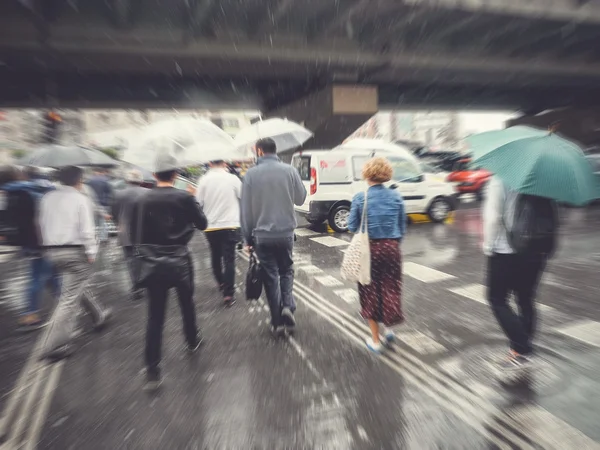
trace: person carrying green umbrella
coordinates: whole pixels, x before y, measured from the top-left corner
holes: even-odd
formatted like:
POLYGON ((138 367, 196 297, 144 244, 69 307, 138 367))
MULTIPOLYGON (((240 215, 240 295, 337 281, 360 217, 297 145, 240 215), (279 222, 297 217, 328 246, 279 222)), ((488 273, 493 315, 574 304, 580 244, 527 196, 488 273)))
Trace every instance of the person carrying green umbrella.
POLYGON ((547 262, 556 250, 559 224, 557 203, 584 205, 594 199, 595 181, 591 167, 580 148, 575 144, 551 132, 525 127, 515 127, 471 136, 468 140, 474 157, 473 162, 495 174, 489 184, 483 209, 483 252, 488 258, 487 283, 487 296, 494 315, 510 342, 509 356, 499 367, 502 378, 508 379, 530 367, 534 351, 533 342, 536 325, 535 298, 538 284, 547 262), (518 308, 518 314, 508 304, 509 293, 514 293, 518 308))

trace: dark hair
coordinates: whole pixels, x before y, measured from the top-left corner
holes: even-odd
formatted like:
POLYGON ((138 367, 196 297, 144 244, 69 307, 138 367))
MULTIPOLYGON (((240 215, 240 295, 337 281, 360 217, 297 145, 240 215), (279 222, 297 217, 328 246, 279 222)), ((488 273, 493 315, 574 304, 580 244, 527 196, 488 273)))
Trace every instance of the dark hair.
POLYGON ((209 164, 216 165, 220 165, 224 164, 225 161, 223 160, 214 160, 209 162, 211 163, 209 164))
POLYGON ((265 138, 258 141, 257 141, 255 145, 257 149, 260 149, 263 153, 268 154, 275 154, 276 152, 276 144, 273 139, 269 138, 265 138))
POLYGON ((175 170, 170 170, 168 171, 164 171, 155 173, 156 178, 160 181, 163 182, 169 182, 173 180, 179 171, 175 170))
POLYGON ((58 179, 62 185, 74 187, 78 185, 82 181, 83 177, 83 171, 80 167, 74 166, 67 166, 60 169, 58 176, 58 179))
POLYGON ((41 179, 42 177, 41 171, 37 167, 31 166, 27 166, 23 171, 27 179, 32 180, 41 179))
POLYGON ((9 165, 0 167, 0 186, 7 183, 19 180, 20 176, 19 175, 19 170, 14 166, 9 165))

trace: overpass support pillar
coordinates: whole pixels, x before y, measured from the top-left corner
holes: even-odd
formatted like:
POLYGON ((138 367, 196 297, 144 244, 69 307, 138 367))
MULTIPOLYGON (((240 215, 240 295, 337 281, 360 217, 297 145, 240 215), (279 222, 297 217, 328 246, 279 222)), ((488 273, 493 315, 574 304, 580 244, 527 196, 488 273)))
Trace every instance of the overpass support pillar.
POLYGON ((552 129, 566 137, 578 142, 585 147, 590 146, 596 146, 600 145, 600 107, 596 108, 578 108, 568 107, 549 111, 535 115, 530 115, 526 114, 522 116, 508 121, 506 126, 526 125, 544 129, 552 129))
POLYGON ((287 118, 303 125, 314 133, 314 137, 305 144, 303 148, 331 148, 342 143, 344 139, 350 135, 378 111, 378 88, 374 86, 345 84, 332 84, 321 90, 280 108, 267 113, 266 117, 278 117, 287 118))

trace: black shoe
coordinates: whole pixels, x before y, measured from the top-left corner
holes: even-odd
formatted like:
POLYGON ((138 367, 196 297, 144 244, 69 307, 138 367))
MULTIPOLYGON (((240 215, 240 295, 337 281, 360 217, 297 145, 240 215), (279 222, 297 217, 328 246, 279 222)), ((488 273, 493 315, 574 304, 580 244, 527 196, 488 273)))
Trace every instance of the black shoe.
POLYGON ((162 379, 160 374, 150 372, 146 371, 146 381, 142 389, 147 392, 156 392, 160 387, 162 383, 162 379))
POLYGON ((236 301, 235 297, 231 296, 232 297, 225 297, 224 300, 224 304, 226 308, 230 308, 232 306, 236 303, 236 301))
POLYGON ((140 301, 144 298, 144 295, 143 290, 134 290, 136 291, 132 291, 130 296, 131 300, 135 302, 140 301))
POLYGON ((201 345, 203 341, 203 337, 201 333, 198 333, 196 343, 192 345, 188 344, 186 346, 186 350, 189 354, 193 354, 197 352, 201 345))
POLYGON ((284 336, 285 334, 285 327, 280 325, 281 326, 275 326, 271 325, 269 328, 271 333, 274 338, 279 338, 284 336))
POLYGON ((295 319, 294 314, 291 310, 291 309, 286 307, 282 309, 281 314, 281 318, 284 325, 288 328, 295 328, 296 324, 296 320, 295 319))
POLYGON ((60 361, 69 357, 73 354, 75 350, 72 344, 66 344, 46 354, 42 355, 41 360, 46 360, 50 363, 55 363, 60 361))
POLYGON ((102 311, 101 316, 94 324, 93 327, 94 331, 100 331, 104 329, 106 327, 112 316, 112 308, 107 308, 102 311))

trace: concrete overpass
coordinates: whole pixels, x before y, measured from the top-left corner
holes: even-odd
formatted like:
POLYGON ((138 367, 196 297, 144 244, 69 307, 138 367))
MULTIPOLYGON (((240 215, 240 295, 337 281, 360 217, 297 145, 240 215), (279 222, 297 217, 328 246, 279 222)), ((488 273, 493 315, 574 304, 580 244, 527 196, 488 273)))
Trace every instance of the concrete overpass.
POLYGON ((324 146, 381 108, 515 108, 530 114, 557 107, 594 107, 600 99, 600 6, 599 0, 332 0, 6 0, 0 3, 0 106, 127 107, 259 108, 266 114, 284 114, 313 128, 324 146))

